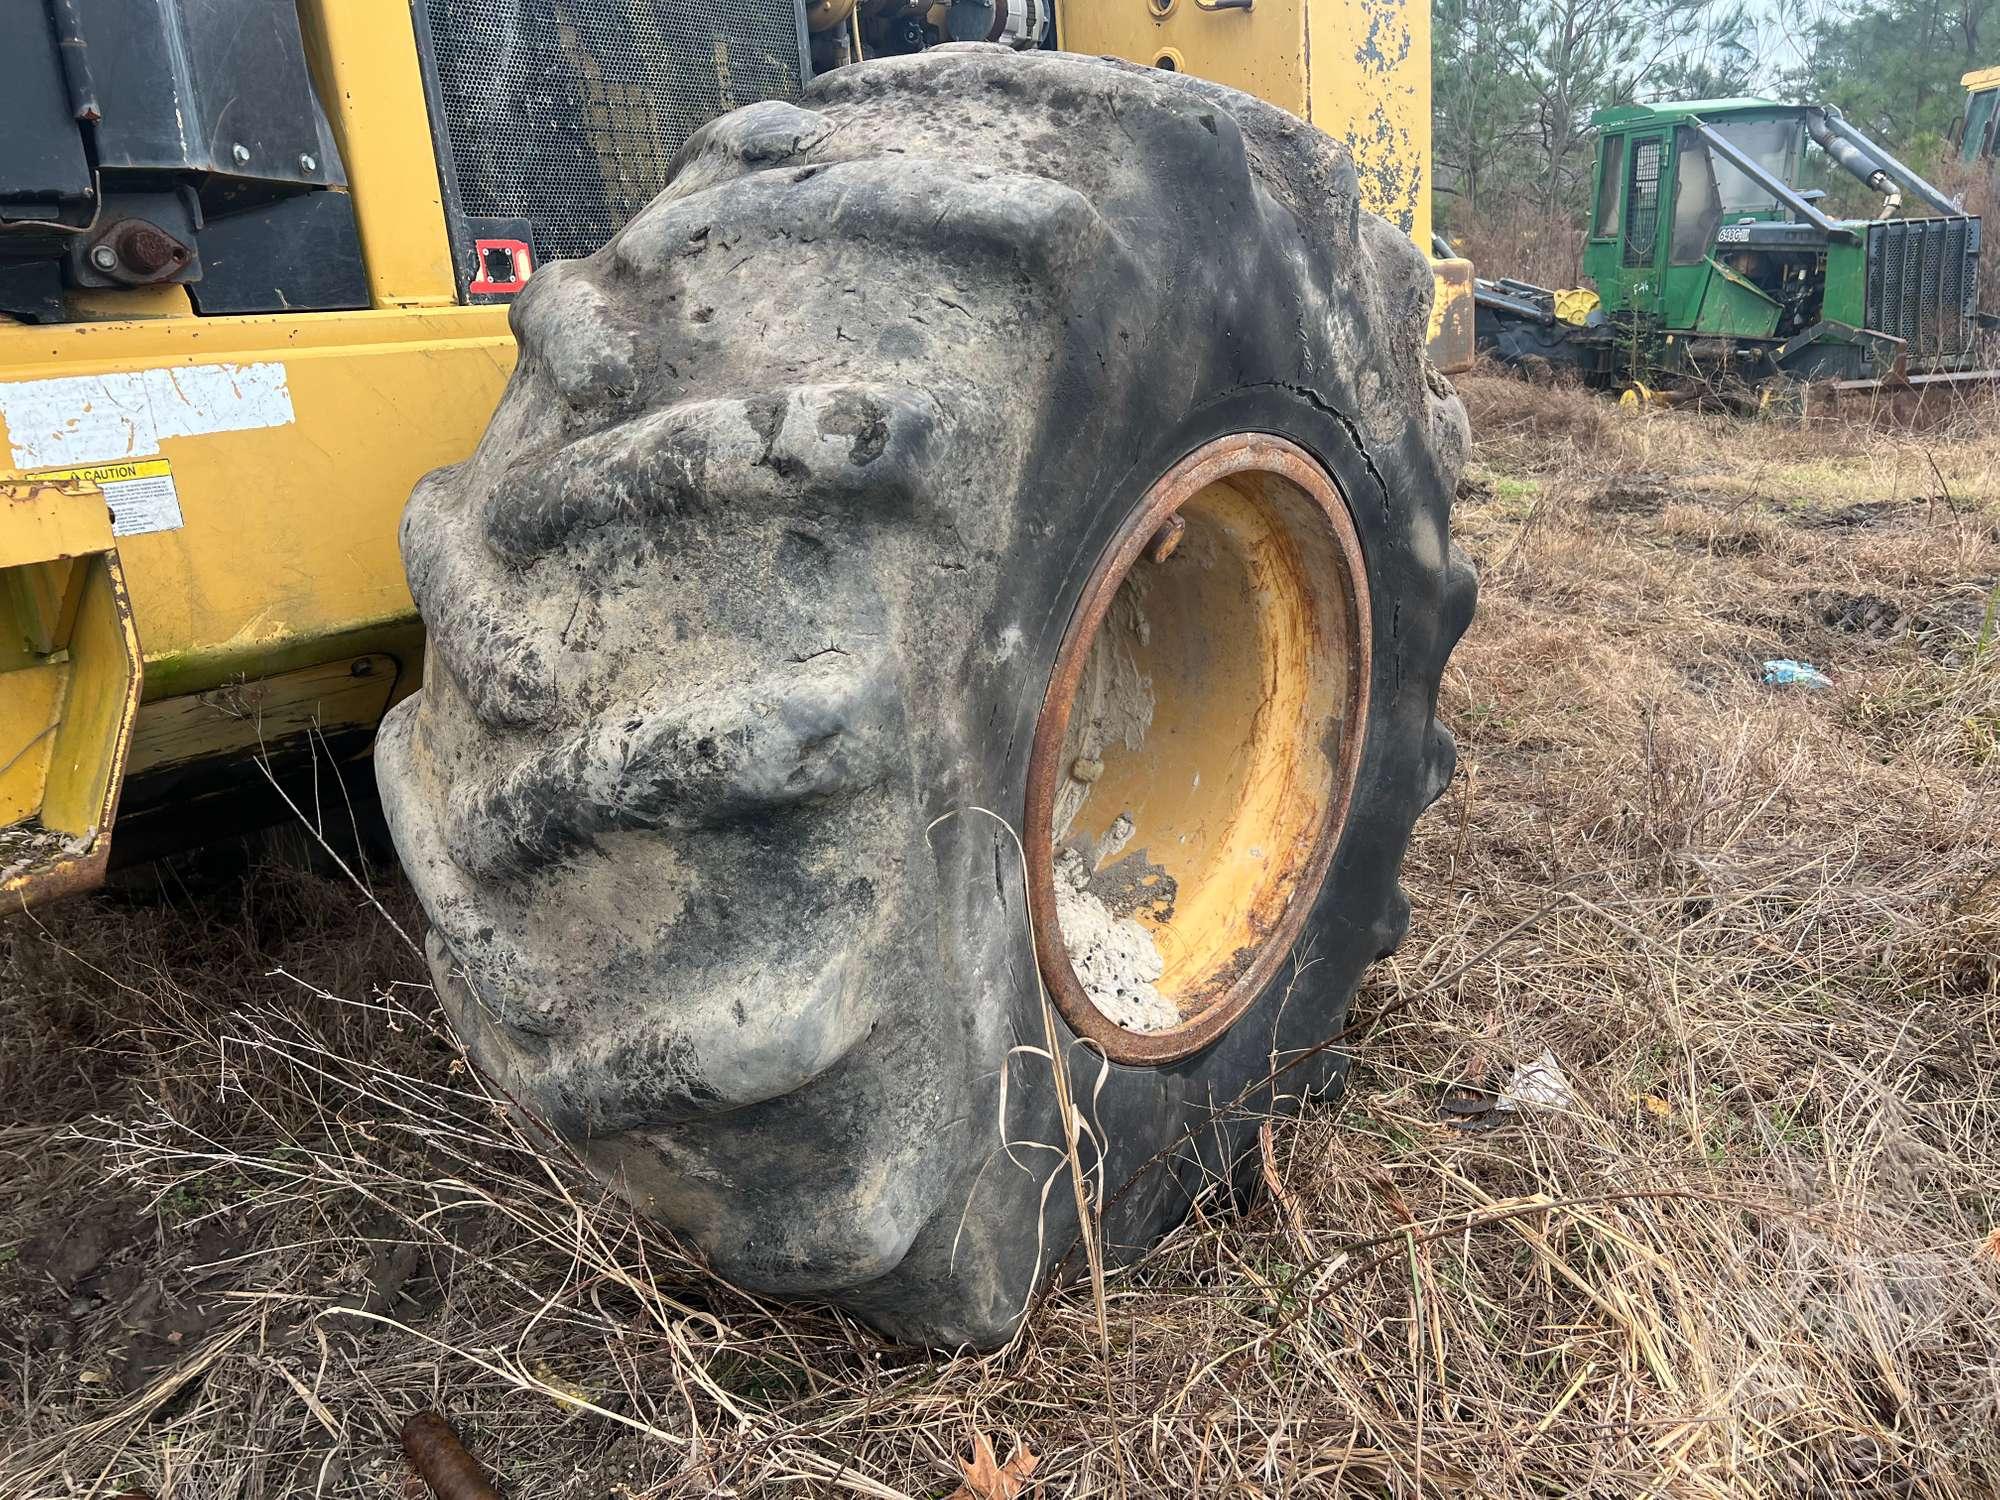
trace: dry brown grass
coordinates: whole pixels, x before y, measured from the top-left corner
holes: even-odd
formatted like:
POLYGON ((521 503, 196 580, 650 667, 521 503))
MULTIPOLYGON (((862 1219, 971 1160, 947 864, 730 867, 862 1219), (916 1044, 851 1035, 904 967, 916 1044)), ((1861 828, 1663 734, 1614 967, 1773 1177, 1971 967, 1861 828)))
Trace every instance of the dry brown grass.
POLYGON ((381 919, 339 883, 268 868, 223 896, 76 907, 0 930, 0 1065, 13 1170, 0 1190, 0 1255, 9 1257, 0 1495, 367 1496, 395 1492, 394 1430, 412 1410, 443 1407, 517 1495, 945 1494, 975 1430, 1034 1448, 1043 1495, 1992 1495, 2000 1474, 2000 650, 1977 645, 2000 574, 2000 424, 1975 418, 1927 435, 1614 410, 1584 396, 1469 378, 1482 443, 1457 530, 1484 570, 1481 614, 1444 684, 1462 769, 1410 854, 1413 935, 1360 997, 1370 1027, 1344 1104, 1274 1133, 1279 1195, 1236 1217, 1216 1205, 1108 1289, 1113 1352, 1106 1370, 1087 1288, 1050 1297, 1012 1349, 981 1359, 889 1350, 837 1315, 771 1305, 721 1285, 511 1124, 465 1070, 409 954, 381 919), (1484 1101, 1546 1052, 1568 1082, 1568 1103, 1452 1121, 1441 1099, 1484 1101), (1760 661, 1805 657, 1834 676, 1826 693, 1765 689, 1760 661), (60 1255, 100 1220, 112 1230, 100 1253, 60 1255))
POLYGON ((1505 277, 1554 288, 1582 285, 1582 256, 1586 238, 1583 226, 1565 212, 1549 217, 1528 195, 1491 204, 1476 218, 1463 218, 1451 227, 1451 242, 1455 252, 1472 260, 1480 275, 1491 278, 1505 277))
POLYGON ((2000 228, 2000 165, 1990 160, 1969 166, 1958 162, 1955 153, 1936 167, 1933 179, 1946 193, 1959 199, 1966 213, 1982 216, 1984 224, 1980 261, 1980 308, 1987 313, 2000 313, 2000 235, 1996 235, 1996 228, 2000 228))

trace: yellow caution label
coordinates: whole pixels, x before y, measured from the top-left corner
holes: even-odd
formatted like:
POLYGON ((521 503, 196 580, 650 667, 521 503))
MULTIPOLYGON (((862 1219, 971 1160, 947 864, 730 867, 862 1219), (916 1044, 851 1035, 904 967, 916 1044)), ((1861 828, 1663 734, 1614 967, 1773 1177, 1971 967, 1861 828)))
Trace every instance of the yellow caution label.
POLYGON ((99 487, 113 515, 113 534, 120 537, 180 529, 184 523, 170 462, 162 457, 113 462, 77 467, 35 471, 30 477, 40 480, 89 482, 99 487))

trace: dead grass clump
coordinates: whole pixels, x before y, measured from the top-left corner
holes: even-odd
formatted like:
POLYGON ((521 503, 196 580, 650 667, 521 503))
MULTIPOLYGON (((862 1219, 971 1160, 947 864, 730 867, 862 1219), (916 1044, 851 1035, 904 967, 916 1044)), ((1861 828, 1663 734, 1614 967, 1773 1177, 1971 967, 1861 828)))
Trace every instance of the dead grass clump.
MULTIPOLYGON (((1969 165, 1957 161, 1955 150, 1948 159, 1936 164, 1934 180, 1947 195, 1958 198, 1966 214, 1981 216, 1987 227, 2000 221, 2000 165, 1989 159, 1969 165)), ((2000 249, 1996 249, 1994 236, 1989 232, 1982 241, 1980 260, 1980 310, 1989 313, 2000 313, 2000 271, 2000 249)))
POLYGON ((1968 442, 1992 433, 1995 418, 2000 415, 2000 387, 1984 374, 2000 362, 2000 343, 1992 333, 1982 335, 1962 378, 1937 387, 1886 387, 1871 393, 1853 393, 1839 398, 1837 405, 1825 405, 1831 398, 1822 393, 1810 392, 1804 398, 1809 410, 1801 425, 1819 428, 1836 439, 1844 432, 1874 431, 1893 434, 1931 435, 1948 442, 1968 442))
POLYGON ((1583 284, 1582 260, 1585 238, 1583 227, 1566 212, 1549 215, 1526 196, 1513 196, 1489 207, 1476 217, 1454 223, 1451 232, 1454 251, 1472 260, 1482 276, 1511 278, 1553 288, 1567 288, 1583 284))
POLYGON ((1959 766, 1980 770, 2000 766, 2000 652, 1990 648, 1961 664, 1936 661, 1913 661, 1850 699, 1849 715, 1857 730, 1882 748, 1945 767, 1959 766))
POLYGON ((72 909, 0 930, 13 1122, 0 1129, 18 1167, 0 1186, 0 1258, 11 1248, 0 1494, 376 1495, 395 1485, 394 1431, 413 1410, 442 1406, 514 1495, 945 1494, 978 1433, 1035 1451, 1040 1494, 1987 1496, 2000 1486, 2000 759, 1979 747, 2000 702, 2000 657, 1971 607, 2000 579, 1995 444, 1600 409, 1603 428, 1486 428, 1457 532, 1483 568, 1482 609, 1443 686, 1461 770, 1409 853, 1413 936, 1359 996, 1352 1083, 1341 1103, 1271 1132, 1262 1203, 1236 1216, 1216 1197, 1142 1264, 1109 1280, 1107 1361, 1088 1288, 1049 1295, 1011 1349, 984 1358, 888 1349, 838 1314, 768 1303, 712 1280, 680 1246, 603 1195, 468 1072, 406 948, 343 888, 267 870, 224 899, 72 909), (1763 659, 1807 657, 1834 681, 1822 692, 1765 688, 1763 659))
POLYGON ((1665 508, 1661 518, 1661 532, 1675 544, 1690 546, 1714 555, 1771 553, 1780 546, 1780 522, 1764 510, 1720 510, 1708 505, 1674 504, 1665 508))
POLYGON ((1514 473, 1537 473, 1582 454, 1598 454, 1608 448, 1616 451, 1621 430, 1613 425, 1611 408, 1603 396, 1576 385, 1531 383, 1487 364, 1454 380, 1478 438, 1480 459, 1487 465, 1514 473))

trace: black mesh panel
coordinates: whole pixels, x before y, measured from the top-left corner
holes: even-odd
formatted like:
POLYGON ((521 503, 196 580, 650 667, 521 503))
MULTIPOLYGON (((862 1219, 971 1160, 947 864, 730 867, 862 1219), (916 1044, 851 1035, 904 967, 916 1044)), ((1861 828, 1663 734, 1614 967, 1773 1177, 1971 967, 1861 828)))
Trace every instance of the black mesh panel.
POLYGON ((1658 137, 1637 142, 1633 148, 1627 197, 1623 263, 1628 266, 1650 265, 1654 258, 1659 206, 1659 182, 1665 143, 1658 137))
POLYGON ((1867 232, 1866 317, 1869 328, 1906 340, 1909 359, 1918 365, 1957 360, 1971 351, 1974 343, 1980 220, 1960 217, 1890 221, 1871 225, 1867 232))
POLYGON ((795 96, 804 83, 797 0, 731 0, 725 4, 692 4, 685 0, 425 0, 445 129, 456 171, 460 210, 470 218, 529 219, 542 259, 579 257, 596 250, 663 187, 669 162, 695 129, 721 112, 765 98, 795 96))

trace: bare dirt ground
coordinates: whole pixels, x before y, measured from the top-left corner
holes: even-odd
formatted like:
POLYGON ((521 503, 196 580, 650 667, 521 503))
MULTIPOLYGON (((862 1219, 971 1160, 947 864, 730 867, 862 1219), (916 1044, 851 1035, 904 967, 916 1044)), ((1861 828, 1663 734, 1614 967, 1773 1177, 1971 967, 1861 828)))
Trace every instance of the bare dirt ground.
POLYGON ((719 1283, 512 1124, 461 1062, 406 941, 420 918, 391 874, 373 891, 275 864, 195 890, 174 877, 0 928, 0 1496, 378 1496, 402 1491, 395 1434, 412 1411, 444 1410, 515 1496, 946 1495, 976 1434, 1034 1453, 1037 1495, 1992 1495, 2000 1482, 2000 412, 1973 409, 1924 434, 1637 411, 1480 375, 1463 383, 1481 440, 1457 526, 1484 573, 1481 613, 1444 684, 1462 766, 1411 852, 1412 937, 1360 996, 1355 1083, 1342 1104, 1273 1131, 1265 1199, 1238 1217, 1217 1206, 1108 1288, 1111 1357, 1101 1354, 1087 1286, 1049 1297, 1012 1349, 984 1358, 889 1349, 838 1316, 768 1304, 719 1283), (1828 690, 1764 686, 1766 658, 1806 659, 1832 677, 1828 690))

